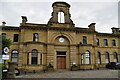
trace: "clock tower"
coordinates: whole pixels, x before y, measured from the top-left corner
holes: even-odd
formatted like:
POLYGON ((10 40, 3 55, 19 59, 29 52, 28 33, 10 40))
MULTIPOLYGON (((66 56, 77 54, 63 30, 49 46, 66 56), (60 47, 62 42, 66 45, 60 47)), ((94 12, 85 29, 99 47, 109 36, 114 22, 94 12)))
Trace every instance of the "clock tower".
POLYGON ((67 3, 66 2, 54 2, 52 6, 53 8, 52 16, 48 22, 48 25, 53 26, 53 27, 58 27, 59 26, 60 27, 64 26, 64 27, 73 27, 74 25, 73 21, 71 20, 71 14, 69 12, 70 5, 67 3), (63 22, 61 23, 61 18, 63 18, 63 22), (63 13, 63 16, 61 16, 61 13, 63 13), (60 15, 60 16, 59 16, 60 15), (59 18, 60 18, 60 19, 59 18), (59 21, 60 20, 60 21, 59 21))

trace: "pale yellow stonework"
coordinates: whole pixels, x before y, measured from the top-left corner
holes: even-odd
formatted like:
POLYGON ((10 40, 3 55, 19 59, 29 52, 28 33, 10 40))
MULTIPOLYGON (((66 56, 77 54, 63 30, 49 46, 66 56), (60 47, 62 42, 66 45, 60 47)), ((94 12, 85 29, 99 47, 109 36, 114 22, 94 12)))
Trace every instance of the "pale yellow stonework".
POLYGON ((19 41, 17 42, 12 42, 12 45, 10 47, 10 57, 11 55, 12 50, 18 50, 19 54, 18 59, 18 68, 21 69, 39 70, 43 70, 43 66, 47 66, 50 62, 54 67, 54 69, 58 69, 57 64, 59 63, 57 59, 58 57, 59 56, 65 56, 65 69, 70 69, 71 66, 73 62, 75 62, 77 66, 78 65, 80 69, 92 69, 100 67, 105 67, 106 62, 105 57, 105 53, 108 52, 109 52, 110 56, 110 62, 114 62, 113 52, 114 53, 115 51, 118 55, 118 62, 120 62, 120 31, 118 28, 114 28, 112 29, 113 33, 109 34, 105 33, 99 33, 95 31, 95 22, 88 26, 90 28, 76 28, 72 20, 71 20, 69 11, 70 5, 64 2, 56 2, 52 4, 53 9, 52 16, 48 22, 48 24, 39 24, 27 23, 27 19, 26 17, 22 17, 22 22, 19 27, 3 26, 1 34, 2 33, 6 33, 6 37, 7 39, 11 39, 11 41, 13 41, 14 34, 19 34, 19 41), (36 65, 31 64, 32 50, 34 49, 38 50, 38 60, 36 65), (85 52, 88 51, 90 52, 90 64, 82 64, 81 61, 81 55, 83 55, 83 63, 85 63, 85 52), (65 23, 58 23, 58 18, 57 16, 58 12, 63 12, 65 15, 65 23), (38 41, 33 41, 33 35, 34 33, 38 33, 39 34, 38 39, 38 41), (87 44, 82 44, 82 37, 85 36, 87 37, 87 44), (101 56, 101 64, 98 64, 98 53, 99 51, 102 55, 101 56), (104 46, 104 39, 107 39, 108 41, 108 46, 104 46), (57 52, 65 52, 66 54, 64 55, 57 55, 57 52), (112 40, 115 40, 116 42, 116 46, 113 46, 112 44, 112 40), (96 41, 97 37, 99 40, 99 46, 97 46, 96 41), (64 39, 64 42, 60 42, 59 39, 62 38, 64 39), (41 55, 41 53, 42 55, 42 65, 40 61, 41 55))

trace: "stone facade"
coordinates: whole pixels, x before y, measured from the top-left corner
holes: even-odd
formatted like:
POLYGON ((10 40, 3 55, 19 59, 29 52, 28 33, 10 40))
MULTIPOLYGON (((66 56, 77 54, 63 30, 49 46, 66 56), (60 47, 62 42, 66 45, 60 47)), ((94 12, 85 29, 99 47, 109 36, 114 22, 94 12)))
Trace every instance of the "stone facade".
POLYGON ((6 38, 10 39, 13 41, 11 46, 10 47, 10 52, 9 54, 11 58, 9 61, 12 61, 12 54, 15 49, 17 54, 17 58, 16 62, 18 63, 18 68, 21 69, 40 70, 42 70, 44 66, 47 66, 50 62, 54 67, 54 69, 70 69, 73 64, 77 65, 81 69, 92 69, 100 67, 105 67, 105 64, 109 62, 120 62, 120 32, 119 28, 112 28, 113 33, 110 34, 106 33, 98 33, 95 29, 95 23, 91 23, 88 27, 89 28, 76 28, 74 24, 70 17, 71 16, 69 12, 70 5, 68 3, 64 2, 54 2, 52 6, 53 8, 52 16, 48 22, 48 24, 39 24, 27 23, 27 17, 23 16, 22 17, 22 22, 19 27, 5 26, 2 27, 2 32, 0 33, 4 33, 6 34, 6 38), (64 23, 62 23, 58 22, 58 13, 63 11, 64 15, 64 23), (14 41, 15 34, 18 34, 18 41, 14 41), (105 53, 109 53, 110 54, 106 57, 105 53), (116 52, 116 56, 114 55, 116 52), (100 53, 100 55, 97 54, 100 53), (37 53, 35 54, 32 53, 37 53))

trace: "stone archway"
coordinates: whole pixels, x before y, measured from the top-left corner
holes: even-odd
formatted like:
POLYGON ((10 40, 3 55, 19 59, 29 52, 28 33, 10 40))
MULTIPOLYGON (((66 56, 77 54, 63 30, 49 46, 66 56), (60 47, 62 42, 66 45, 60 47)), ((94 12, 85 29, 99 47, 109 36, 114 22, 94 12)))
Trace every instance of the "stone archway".
MULTIPOLYGON (((57 65, 58 61, 57 63, 57 57, 60 56, 64 56, 65 60, 62 61, 65 61, 66 65, 65 63, 66 66, 63 68, 69 69, 70 68, 71 60, 71 51, 70 50, 72 49, 71 45, 75 43, 74 36, 70 35, 72 34, 60 32, 56 32, 56 33, 49 34, 50 37, 48 39, 48 43, 52 43, 51 44, 47 46, 47 53, 50 53, 48 54, 47 55, 48 59, 47 60, 47 64, 50 63, 52 63, 54 67, 54 69, 58 69, 57 65), (58 55, 57 52, 66 52, 66 55, 58 55), (60 39, 61 38, 63 39, 60 39)), ((61 63, 62 65, 62 62, 61 63)))
POLYGON ((69 39, 64 36, 58 36, 54 41, 55 46, 56 45, 61 45, 59 46, 65 45, 63 46, 70 45, 70 43, 69 39))
POLYGON ((51 33, 50 43, 54 43, 55 41, 58 37, 62 37, 66 38, 69 42, 69 44, 73 44, 74 40, 74 39, 70 34, 66 33, 53 33, 52 35, 51 33))

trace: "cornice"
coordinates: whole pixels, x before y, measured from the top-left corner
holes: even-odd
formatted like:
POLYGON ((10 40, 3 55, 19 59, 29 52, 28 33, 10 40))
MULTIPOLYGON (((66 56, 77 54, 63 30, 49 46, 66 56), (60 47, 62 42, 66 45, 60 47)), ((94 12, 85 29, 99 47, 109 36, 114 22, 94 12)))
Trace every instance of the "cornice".
POLYGON ((120 34, 116 34, 104 33, 97 33, 96 36, 102 36, 115 37, 120 37, 120 34))
POLYGON ((13 30, 17 31, 15 30, 19 31, 21 29, 19 27, 15 27, 9 26, 2 26, 2 30, 13 30))
POLYGON ((21 29, 26 29, 39 30, 46 30, 44 31, 52 30, 65 31, 70 31, 78 33, 97 33, 94 31, 92 31, 87 28, 78 28, 74 27, 70 28, 56 27, 52 27, 48 26, 44 27, 38 26, 21 26, 21 29))
POLYGON ((116 37, 120 37, 120 34, 104 33, 100 33, 95 31, 89 30, 89 28, 83 28, 73 27, 69 28, 57 27, 51 27, 46 24, 34 24, 28 23, 24 25, 19 27, 6 26, 2 26, 2 30, 9 30, 18 31, 22 29, 27 29, 38 30, 42 30, 47 31, 52 30, 65 31, 69 31, 79 33, 85 33, 92 34, 96 34, 96 36, 103 36, 116 37))
POLYGON ((19 44, 25 44, 23 45, 32 44, 46 44, 43 42, 33 41, 29 41, 27 42, 22 42, 19 44))

